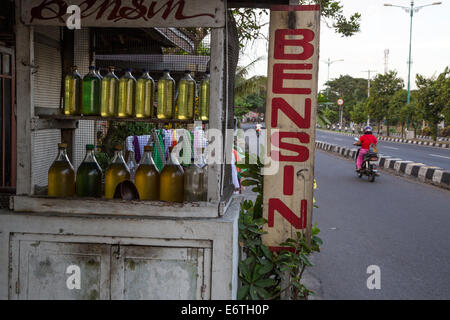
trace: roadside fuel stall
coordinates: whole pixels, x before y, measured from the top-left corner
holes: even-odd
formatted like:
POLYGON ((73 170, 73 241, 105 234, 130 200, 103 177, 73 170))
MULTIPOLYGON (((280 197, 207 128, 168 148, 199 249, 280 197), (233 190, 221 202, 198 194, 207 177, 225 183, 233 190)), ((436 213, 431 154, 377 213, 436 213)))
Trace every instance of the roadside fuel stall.
MULTIPOLYGON (((101 135, 117 123, 131 123, 151 129, 148 134, 165 130, 203 128, 208 145, 222 149, 228 139, 226 129, 233 127, 233 87, 238 48, 235 26, 224 1, 181 0, 176 2, 168 0, 141 1, 73 0, 15 0, 15 34, 17 157, 16 195, 10 198, 10 210, 0 210, 0 299, 232 299, 236 297, 237 286, 239 197, 233 197, 230 168, 220 157, 223 152, 211 151, 217 162, 208 163, 204 183, 206 200, 198 201, 169 202, 165 201, 125 200, 123 193, 115 198, 67 196, 52 196, 48 172, 58 153, 58 145, 76 170, 84 162, 85 148, 99 148, 100 142, 107 138, 101 135), (121 80, 128 75, 139 78, 142 68, 148 68, 148 76, 155 80, 156 94, 149 107, 154 111, 144 117, 132 115, 65 112, 67 97, 67 76, 75 65, 82 76, 98 71, 98 82, 106 77, 106 66, 114 63, 121 80), (196 115, 159 117, 158 105, 168 96, 157 97, 160 79, 169 67, 173 72, 174 84, 182 83, 182 70, 189 70, 197 83, 210 71, 208 102, 209 109, 202 119, 196 115), (69 23, 76 24, 77 7, 68 15, 69 5, 77 5, 81 17, 79 28, 69 29, 69 23), (193 27, 208 30, 202 39, 186 35, 193 27), (222 133, 221 141, 212 142, 207 129, 216 129, 222 133)), ((162 155, 168 147, 154 137, 153 146, 162 155)), ((181 114, 181 102, 177 102, 177 115, 181 114)), ((108 177, 104 177, 101 185, 108 184, 108 177)), ((83 85, 83 95, 90 90, 83 85)))

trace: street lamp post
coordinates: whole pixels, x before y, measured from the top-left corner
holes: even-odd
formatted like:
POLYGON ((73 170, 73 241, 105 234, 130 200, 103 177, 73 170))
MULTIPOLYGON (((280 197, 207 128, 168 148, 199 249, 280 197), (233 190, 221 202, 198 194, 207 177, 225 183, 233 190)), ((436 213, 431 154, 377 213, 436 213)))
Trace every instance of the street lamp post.
MULTIPOLYGON (((408 13, 410 14, 410 31, 409 50, 408 69, 408 73, 407 94, 407 104, 411 103, 410 102, 410 74, 412 61, 411 58, 411 54, 412 32, 412 25, 413 17, 414 13, 427 6, 438 5, 442 4, 440 3, 442 2, 435 2, 430 4, 414 7, 414 1, 412 0, 410 4, 410 7, 394 5, 387 3, 383 6, 398 7, 404 10, 408 13)), ((408 118, 407 116, 406 123, 406 128, 408 131, 409 123, 408 118)))
MULTIPOLYGON (((329 81, 330 69, 330 65, 333 63, 341 61, 345 61, 342 59, 330 61, 330 59, 329 57, 327 61, 322 61, 326 63, 327 63, 328 67, 328 69, 327 84, 329 81)), ((329 83, 327 86, 327 90, 326 93, 328 99, 329 87, 329 83)))

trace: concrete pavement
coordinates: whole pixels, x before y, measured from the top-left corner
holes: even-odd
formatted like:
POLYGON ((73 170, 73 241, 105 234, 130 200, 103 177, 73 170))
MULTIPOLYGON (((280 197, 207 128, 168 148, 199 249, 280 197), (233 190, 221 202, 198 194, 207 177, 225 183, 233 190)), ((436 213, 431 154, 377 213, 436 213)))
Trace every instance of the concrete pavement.
POLYGON ((320 285, 317 289, 320 299, 450 299, 450 195, 449 191, 383 174, 373 184, 364 179, 358 179, 354 171, 354 164, 349 161, 317 150, 316 159, 315 175, 318 185, 315 194, 319 208, 314 210, 312 222, 317 222, 321 231, 320 236, 324 241, 322 252, 314 256, 313 260, 316 265, 308 271, 320 285), (366 272, 369 265, 378 265, 381 270, 381 289, 369 290, 365 284, 369 276, 366 272))

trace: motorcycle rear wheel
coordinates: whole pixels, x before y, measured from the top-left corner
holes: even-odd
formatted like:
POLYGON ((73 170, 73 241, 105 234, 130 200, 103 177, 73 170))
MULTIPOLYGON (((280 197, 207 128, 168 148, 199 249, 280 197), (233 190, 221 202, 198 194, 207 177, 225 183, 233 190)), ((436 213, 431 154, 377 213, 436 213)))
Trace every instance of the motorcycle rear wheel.
POLYGON ((371 173, 373 174, 370 174, 368 179, 369 179, 370 182, 374 182, 375 180, 375 174, 371 173))

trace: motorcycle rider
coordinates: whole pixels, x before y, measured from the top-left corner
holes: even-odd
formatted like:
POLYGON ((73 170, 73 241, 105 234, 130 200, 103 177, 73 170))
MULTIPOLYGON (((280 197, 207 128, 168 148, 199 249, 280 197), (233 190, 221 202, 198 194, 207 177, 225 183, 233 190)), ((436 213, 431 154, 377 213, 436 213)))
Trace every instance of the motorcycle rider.
POLYGON ((356 164, 357 168, 356 171, 359 172, 361 168, 361 166, 364 160, 364 155, 368 152, 369 152, 371 146, 373 147, 375 152, 377 152, 377 139, 372 133, 372 127, 368 126, 364 126, 364 134, 360 137, 358 141, 354 143, 353 144, 361 147, 358 151, 357 159, 356 164))

